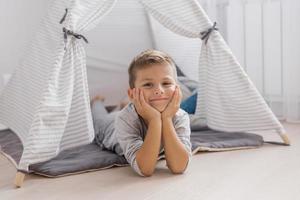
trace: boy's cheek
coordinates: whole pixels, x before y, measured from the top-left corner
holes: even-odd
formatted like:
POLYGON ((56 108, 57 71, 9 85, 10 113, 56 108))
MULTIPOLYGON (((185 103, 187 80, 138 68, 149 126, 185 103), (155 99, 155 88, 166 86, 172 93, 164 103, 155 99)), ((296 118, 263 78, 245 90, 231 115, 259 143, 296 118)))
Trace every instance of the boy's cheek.
POLYGON ((128 96, 131 101, 133 98, 133 89, 128 89, 128 96))
POLYGON ((149 102, 149 98, 147 93, 144 89, 140 88, 140 89, 143 94, 144 99, 148 104, 149 102))
POLYGON ((172 89, 172 93, 171 91, 172 97, 175 93, 176 86, 175 85, 172 89))
POLYGON ((177 85, 174 84, 171 88, 172 92, 174 93, 177 85))

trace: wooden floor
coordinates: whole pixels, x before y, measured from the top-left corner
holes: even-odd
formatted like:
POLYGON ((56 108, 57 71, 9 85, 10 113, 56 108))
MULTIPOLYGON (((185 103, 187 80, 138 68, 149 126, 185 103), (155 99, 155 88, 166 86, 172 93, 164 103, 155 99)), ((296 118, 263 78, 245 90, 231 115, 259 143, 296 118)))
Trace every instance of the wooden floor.
POLYGON ((181 200, 185 199, 190 200, 281 200, 296 200, 300 198, 300 124, 283 124, 288 132, 292 145, 288 147, 267 144, 262 147, 257 149, 253 149, 213 153, 200 153, 194 156, 186 173, 182 175, 174 175, 170 174, 165 166, 165 161, 160 161, 154 176, 147 178, 142 178, 135 175, 129 167, 122 167, 99 171, 59 178, 48 178, 32 175, 26 177, 23 187, 18 189, 14 188, 13 182, 16 171, 12 164, 0 154, 0 200, 35 199, 70 199, 74 200, 79 199, 138 200, 155 200, 164 199, 181 200))

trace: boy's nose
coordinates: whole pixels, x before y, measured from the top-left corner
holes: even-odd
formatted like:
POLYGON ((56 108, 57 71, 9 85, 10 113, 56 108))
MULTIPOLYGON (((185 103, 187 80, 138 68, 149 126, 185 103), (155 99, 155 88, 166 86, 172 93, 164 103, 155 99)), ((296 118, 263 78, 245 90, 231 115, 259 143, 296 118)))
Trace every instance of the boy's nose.
POLYGON ((162 87, 158 87, 156 88, 155 89, 155 94, 157 95, 165 93, 164 92, 162 87))

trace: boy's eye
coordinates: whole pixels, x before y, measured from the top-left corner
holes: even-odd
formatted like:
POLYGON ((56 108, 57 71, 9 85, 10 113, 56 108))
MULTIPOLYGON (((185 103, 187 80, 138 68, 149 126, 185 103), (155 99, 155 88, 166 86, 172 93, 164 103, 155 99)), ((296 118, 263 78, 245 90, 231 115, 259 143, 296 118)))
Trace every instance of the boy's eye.
POLYGON ((163 85, 168 86, 172 85, 172 83, 170 82, 166 82, 164 83, 163 84, 163 85))
POLYGON ((150 83, 146 83, 142 86, 145 87, 151 87, 153 85, 150 83))

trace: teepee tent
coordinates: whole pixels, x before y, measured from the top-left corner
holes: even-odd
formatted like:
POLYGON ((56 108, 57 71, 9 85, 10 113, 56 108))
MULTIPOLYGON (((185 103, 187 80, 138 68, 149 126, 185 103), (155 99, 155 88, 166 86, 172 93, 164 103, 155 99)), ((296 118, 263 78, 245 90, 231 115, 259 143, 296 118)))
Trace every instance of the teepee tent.
MULTIPOLYGON (((96 27, 115 6, 117 0, 55 0, 37 33, 24 59, 16 69, 0 98, 0 122, 8 127, 18 135, 22 142, 24 149, 18 168, 27 172, 29 165, 51 159, 65 149, 89 143, 93 140, 94 134, 89 101, 89 94, 86 70, 86 55, 84 43, 88 42, 85 37, 86 33, 96 27)), ((196 0, 141 0, 140 2, 145 11, 165 27, 175 33, 188 38, 199 38, 201 49, 199 64, 199 92, 196 113, 211 129, 227 131, 256 131, 265 130, 277 133, 281 136, 285 143, 289 143, 283 127, 266 104, 233 55, 215 26, 209 19, 199 4, 196 0)))

